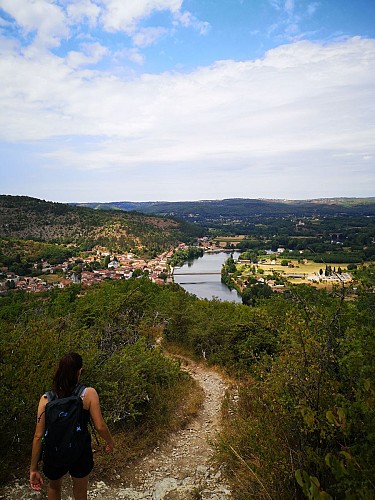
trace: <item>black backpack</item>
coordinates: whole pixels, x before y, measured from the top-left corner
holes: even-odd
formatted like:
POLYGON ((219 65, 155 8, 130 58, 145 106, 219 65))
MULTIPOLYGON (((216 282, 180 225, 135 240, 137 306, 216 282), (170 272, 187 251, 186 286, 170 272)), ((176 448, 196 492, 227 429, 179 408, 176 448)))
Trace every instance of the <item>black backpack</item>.
POLYGON ((83 428, 83 404, 81 396, 86 387, 78 383, 71 396, 59 399, 53 391, 46 392, 48 402, 45 409, 45 431, 43 441, 43 460, 47 461, 57 467, 65 467, 74 463, 81 455, 89 434, 86 423, 83 428))

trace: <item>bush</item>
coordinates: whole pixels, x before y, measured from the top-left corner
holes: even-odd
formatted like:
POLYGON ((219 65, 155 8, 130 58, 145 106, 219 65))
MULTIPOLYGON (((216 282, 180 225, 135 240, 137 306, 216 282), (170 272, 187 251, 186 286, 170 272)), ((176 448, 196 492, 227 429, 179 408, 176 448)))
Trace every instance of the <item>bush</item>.
POLYGON ((0 360, 0 374, 2 382, 0 388, 1 480, 7 479, 10 470, 29 459, 31 441, 34 430, 37 405, 41 395, 51 388, 52 377, 60 357, 70 349, 83 353, 85 372, 82 383, 96 387, 101 398, 102 410, 113 430, 131 421, 136 426, 147 421, 164 421, 173 408, 164 401, 180 383, 180 371, 178 365, 161 354, 154 344, 163 327, 163 315, 155 322, 155 308, 161 289, 148 280, 139 279, 106 284, 85 290, 78 286, 66 289, 31 295, 16 292, 0 298, 0 360), (161 413, 156 420, 154 414, 155 410, 161 413))
POLYGON ((373 498, 375 492, 372 480, 375 461, 373 452, 375 431, 374 389, 375 385, 375 349, 373 331, 375 317, 367 314, 375 300, 372 294, 366 294, 357 301, 347 303, 338 297, 303 287, 294 287, 290 293, 284 321, 278 327, 279 335, 275 350, 268 356, 259 357, 257 362, 250 365, 246 376, 242 376, 239 399, 228 402, 226 427, 218 446, 219 459, 228 462, 232 476, 236 478, 234 488, 240 498, 258 497, 279 498, 298 498, 302 492, 314 487, 318 495, 330 495, 334 498, 373 498))

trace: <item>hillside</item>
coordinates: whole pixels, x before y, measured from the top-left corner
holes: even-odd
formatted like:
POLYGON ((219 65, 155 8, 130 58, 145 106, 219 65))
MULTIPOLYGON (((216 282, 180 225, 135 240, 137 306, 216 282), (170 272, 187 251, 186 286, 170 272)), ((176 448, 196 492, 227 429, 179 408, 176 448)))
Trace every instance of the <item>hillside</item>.
POLYGON ((83 249, 88 249, 95 245, 104 246, 114 251, 119 250, 136 251, 140 253, 149 252, 156 252, 167 248, 181 241, 186 241, 199 234, 199 228, 190 224, 165 217, 158 217, 150 214, 132 213, 111 210, 105 211, 100 211, 89 208, 51 202, 24 196, 13 196, 1 195, 0 200, 0 238, 17 238, 55 243, 71 243, 79 246, 83 249))
POLYGON ((146 213, 174 216, 192 221, 203 222, 207 219, 222 217, 232 218, 260 217, 294 216, 298 217, 320 215, 346 214, 351 215, 375 215, 375 198, 344 198, 301 200, 282 200, 248 199, 238 198, 234 199, 190 201, 172 202, 130 202, 126 201, 120 202, 75 204, 82 206, 98 209, 111 210, 140 211, 146 213))
MULTIPOLYGON (((90 494, 96 498, 199 498, 224 498, 227 480, 234 500, 274 498, 302 499, 302 491, 317 491, 314 498, 337 499, 374 499, 375 395, 375 321, 374 266, 357 270, 362 282, 355 282, 356 295, 346 288, 329 291, 299 285, 290 287, 285 295, 276 293, 249 306, 227 302, 202 300, 173 285, 160 286, 145 277, 105 281, 91 288, 76 285, 39 294, 9 292, 0 297, 0 329, 1 365, 0 406, 1 456, 0 481, 7 481, 11 487, 25 483, 37 399, 47 388, 57 361, 69 349, 84 353, 85 365, 83 383, 93 385, 100 395, 103 413, 115 436, 117 445, 113 456, 95 454, 95 472, 100 479, 90 494), (184 366, 163 355, 163 346, 170 353, 190 354, 203 360, 202 385, 207 395, 199 412, 202 398, 180 368, 184 366), (230 391, 222 406, 220 435, 215 441, 214 430, 218 430, 218 410, 225 387, 217 385, 206 369, 215 364, 214 373, 227 372, 230 391), (219 472, 212 474, 206 460, 210 454, 206 441, 215 446, 215 463, 219 472), (156 493, 162 485, 168 487, 164 497, 156 493), (190 497, 182 487, 193 488, 190 497)), ((0 498, 27 498, 19 488, 14 493, 0 491, 0 498)))

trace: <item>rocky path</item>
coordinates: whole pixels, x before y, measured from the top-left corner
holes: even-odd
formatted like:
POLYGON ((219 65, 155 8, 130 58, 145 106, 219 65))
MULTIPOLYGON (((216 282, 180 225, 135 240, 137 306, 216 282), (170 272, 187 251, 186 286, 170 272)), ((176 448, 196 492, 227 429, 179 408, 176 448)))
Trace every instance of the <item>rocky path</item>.
MULTIPOLYGON (((122 471, 120 465, 116 472, 120 486, 115 486, 101 482, 91 482, 89 489, 89 499, 104 500, 197 500, 225 500, 231 497, 231 492, 223 480, 221 470, 214 467, 211 463, 212 451, 211 443, 220 427, 221 403, 227 387, 223 378, 216 372, 203 365, 199 365, 189 361, 185 368, 202 387, 205 395, 203 407, 197 418, 191 422, 189 426, 172 435, 168 440, 146 457, 138 464, 129 469, 122 471)), ((10 500, 30 500, 46 498, 45 493, 32 493, 26 484, 19 484, 0 492, 0 498, 10 500)), ((63 498, 67 500, 72 499, 68 483, 63 498)))

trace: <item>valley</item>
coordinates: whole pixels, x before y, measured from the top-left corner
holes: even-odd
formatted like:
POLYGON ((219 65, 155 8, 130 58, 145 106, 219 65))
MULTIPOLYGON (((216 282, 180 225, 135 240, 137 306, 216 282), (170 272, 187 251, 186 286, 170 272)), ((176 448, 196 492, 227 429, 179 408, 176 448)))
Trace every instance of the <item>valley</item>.
POLYGON ((49 388, 54 366, 63 353, 72 349, 84 353, 85 370, 83 383, 93 385, 100 395, 104 415, 119 445, 111 457, 98 454, 90 494, 93 498, 110 498, 114 491, 118 498, 187 498, 180 495, 204 498, 299 498, 303 495, 328 498, 373 498, 372 472, 374 467, 375 308, 374 215, 340 213, 304 215, 250 214, 245 220, 230 214, 220 223, 220 216, 202 225, 168 217, 66 206, 23 197, 1 197, 0 272, 4 285, 0 298, 0 387, 1 477, 4 495, 29 495, 23 485, 27 468, 37 400, 49 388), (242 302, 200 299, 172 281, 174 268, 191 259, 213 256, 225 251, 226 260, 218 277, 229 287, 240 289, 242 302))

